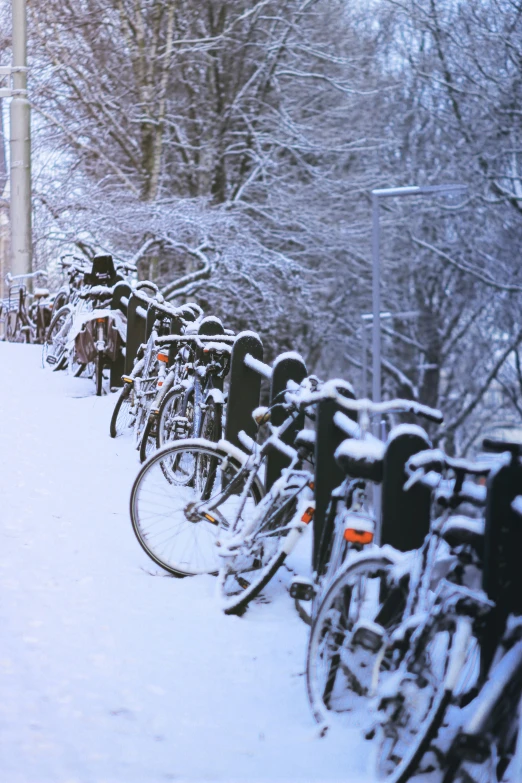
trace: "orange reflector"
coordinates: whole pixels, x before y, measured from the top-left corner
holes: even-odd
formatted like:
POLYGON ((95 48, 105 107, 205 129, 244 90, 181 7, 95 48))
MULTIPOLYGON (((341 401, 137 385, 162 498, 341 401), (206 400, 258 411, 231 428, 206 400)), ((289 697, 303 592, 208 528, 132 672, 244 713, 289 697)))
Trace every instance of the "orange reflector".
POLYGON ((308 485, 310 489, 314 491, 315 489, 315 484, 312 480, 308 485))
POLYGON ((161 380, 157 382, 157 388, 159 388, 163 386, 163 381, 161 380))
POLYGON ((135 380, 131 377, 127 376, 122 376, 122 380, 126 383, 131 383, 131 385, 134 381, 135 380))
POLYGON ((214 524, 217 524, 217 520, 210 515, 206 513, 205 512, 204 516, 207 520, 214 524))
POLYGON ((352 528, 346 528, 344 532, 344 536, 345 540, 351 543, 366 544, 370 544, 373 540, 373 532, 369 531, 359 530, 352 528))
POLYGON ((301 518, 301 521, 306 524, 309 524, 312 520, 314 515, 315 509, 314 507, 308 507, 303 514, 301 518))
POLYGON ((168 361, 168 354, 158 353, 157 357, 158 361, 164 362, 167 363, 168 361))
POLYGON ((104 318, 98 318, 96 319, 97 323, 104 323, 106 319, 104 318))

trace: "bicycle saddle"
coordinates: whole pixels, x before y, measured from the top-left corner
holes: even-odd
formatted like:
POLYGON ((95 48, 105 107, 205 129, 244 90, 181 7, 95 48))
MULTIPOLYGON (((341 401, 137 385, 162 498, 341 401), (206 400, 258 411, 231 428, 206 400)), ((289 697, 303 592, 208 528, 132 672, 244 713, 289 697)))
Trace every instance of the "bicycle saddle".
POLYGON ((342 442, 335 452, 335 459, 343 471, 350 477, 365 479, 377 483, 381 483, 383 479, 383 464, 385 449, 385 444, 374 438, 365 440, 348 439, 342 442))
POLYGON ((315 446, 316 438, 316 434, 315 430, 309 429, 303 429, 297 433, 294 442, 294 447, 298 449, 303 446, 308 452, 313 453, 315 446))
POLYGON ((477 520, 461 515, 456 515, 447 519, 440 532, 443 539, 453 548, 464 545, 472 546, 482 559, 484 547, 484 538, 485 524, 483 519, 477 520))

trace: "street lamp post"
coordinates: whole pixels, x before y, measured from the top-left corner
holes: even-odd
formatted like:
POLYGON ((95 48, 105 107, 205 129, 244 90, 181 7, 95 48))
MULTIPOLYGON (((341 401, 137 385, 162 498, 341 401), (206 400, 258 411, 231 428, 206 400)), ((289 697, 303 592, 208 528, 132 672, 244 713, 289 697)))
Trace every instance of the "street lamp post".
MULTIPOLYGON (((374 318, 374 313, 361 313, 362 327, 362 373, 363 377, 362 384, 362 394, 365 399, 368 395, 368 340, 366 331, 369 324, 372 325, 374 318)), ((407 311, 405 312, 380 312, 380 319, 382 320, 395 318, 401 320, 405 320, 418 317, 419 311, 407 311)))
MULTIPOLYGON (((381 326, 379 317, 381 306, 380 279, 380 236, 379 205, 381 199, 393 197, 420 196, 439 194, 449 194, 462 192, 466 190, 468 186, 461 184, 448 184, 432 186, 413 186, 371 190, 372 202, 372 311, 373 317, 372 342, 373 362, 372 398, 374 402, 381 402, 381 326)), ((376 425, 378 433, 378 421, 376 425)))
POLYGON ((12 0, 13 36, 13 93, 10 116, 11 124, 10 166, 11 180, 11 254, 13 274, 27 274, 31 272, 32 266, 31 185, 30 138, 30 107, 27 95, 27 28, 25 0, 12 0))
POLYGON ((10 212, 11 234, 11 270, 13 274, 29 274, 32 268, 31 174, 30 109, 27 93, 27 35, 26 4, 25 0, 12 0, 12 65, 0 67, 0 75, 10 77, 10 87, 0 89, 0 97, 11 97, 10 116, 10 212))

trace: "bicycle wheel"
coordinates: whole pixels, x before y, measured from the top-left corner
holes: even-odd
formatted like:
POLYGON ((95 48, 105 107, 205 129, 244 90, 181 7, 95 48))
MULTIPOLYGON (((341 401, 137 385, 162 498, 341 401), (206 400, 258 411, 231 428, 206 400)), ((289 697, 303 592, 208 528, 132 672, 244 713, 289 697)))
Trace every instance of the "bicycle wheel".
POLYGON ((190 432, 190 428, 191 424, 185 416, 183 412, 184 396, 184 388, 176 387, 169 390, 163 399, 159 409, 156 435, 156 439, 157 448, 160 448, 168 442, 188 437, 190 432))
POLYGON ((201 437, 212 441, 217 442, 222 438, 222 410, 223 406, 212 399, 208 401, 203 417, 201 427, 201 437))
POLYGON ((52 305, 51 314, 51 321, 60 309, 67 304, 69 297, 69 291, 60 290, 56 295, 52 305))
POLYGON ((406 783, 417 770, 432 741, 436 738, 454 696, 458 696, 479 680, 478 646, 472 632, 472 622, 470 617, 438 614, 435 618, 431 617, 415 634, 407 654, 399 669, 394 675, 393 686, 381 701, 380 707, 382 722, 378 735, 376 760, 377 764, 377 776, 388 783, 406 783))
POLYGON ((129 383, 125 383, 119 395, 111 418, 110 427, 110 436, 114 438, 130 431, 134 425, 135 417, 134 407, 135 407, 133 384, 129 383))
POLYGON ((255 527, 247 535, 240 538, 236 545, 233 530, 232 541, 227 542, 225 537, 220 543, 226 545, 220 551, 222 562, 219 572, 219 590, 222 608, 225 614, 241 614, 252 600, 256 598, 277 572, 292 549, 300 533, 295 529, 290 533, 287 525, 295 515, 297 504, 297 496, 295 492, 289 497, 283 498, 279 495, 267 495, 257 509, 255 527))
MULTIPOLYGON (((218 559, 215 544, 219 522, 232 519, 237 512, 242 484, 238 484, 230 495, 219 505, 219 514, 199 512, 198 503, 209 503, 221 495, 224 487, 238 477, 241 466, 235 450, 227 450, 225 443, 218 448, 215 444, 199 439, 192 441, 188 439, 179 443, 168 444, 151 456, 138 473, 131 492, 130 511, 133 528, 140 544, 153 561, 177 577, 218 572, 218 559)), ((257 479, 252 486, 242 512, 247 516, 259 501, 264 491, 257 479)))
MULTIPOLYGON (((366 699, 375 691, 380 662, 383 656, 384 628, 375 622, 386 600, 390 603, 389 577, 392 561, 385 556, 364 554, 343 567, 322 598, 314 617, 308 645, 306 671, 307 694, 314 717, 319 723, 327 723, 331 718, 332 713, 349 713, 365 707, 366 699)), ((390 613, 386 623, 387 632, 398 623, 402 615, 400 599, 395 609, 390 613)))
POLYGON ((43 345, 42 354, 42 367, 51 366, 53 370, 59 370, 64 368, 67 363, 67 353, 66 348, 68 335, 72 325, 73 319, 73 308, 69 305, 65 305, 56 313, 51 322, 43 345))
POLYGON ((12 342, 21 343, 30 342, 30 337, 28 331, 28 327, 24 327, 23 321, 22 317, 18 311, 11 311, 7 317, 7 341, 12 342))

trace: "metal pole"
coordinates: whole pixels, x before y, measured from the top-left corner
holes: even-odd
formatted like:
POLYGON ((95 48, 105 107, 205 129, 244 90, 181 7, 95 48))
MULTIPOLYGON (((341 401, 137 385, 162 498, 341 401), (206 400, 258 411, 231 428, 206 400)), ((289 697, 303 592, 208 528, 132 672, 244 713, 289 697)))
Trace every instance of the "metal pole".
POLYGON ((378 194, 372 193, 372 264, 373 268, 372 291, 372 307, 373 313, 372 336, 372 343, 373 359, 372 366, 373 370, 372 391, 372 397, 374 402, 380 402, 381 398, 381 336, 380 313, 380 258, 379 199, 378 194))
MULTIPOLYGON (((372 251, 373 273, 372 286, 373 308, 373 325, 372 338, 373 361, 372 365, 373 371, 372 396, 374 402, 381 402, 381 335, 380 312, 380 243, 379 198, 456 194, 466 192, 467 186, 463 184, 455 183, 453 184, 418 186, 409 186, 393 188, 375 189, 371 191, 372 199, 372 251)), ((379 428, 378 423, 375 434, 379 437, 379 428)))
POLYGON ((366 320, 362 319, 362 392, 363 398, 368 398, 368 362, 367 339, 367 325, 366 320))
POLYGON ((11 137, 10 142, 10 171, 11 175, 10 188, 11 254, 11 270, 13 274, 26 274, 32 272, 31 184, 30 143, 30 106, 27 97, 27 72, 26 49, 27 32, 25 0, 12 0, 13 52, 12 82, 13 86, 10 114, 11 137))

